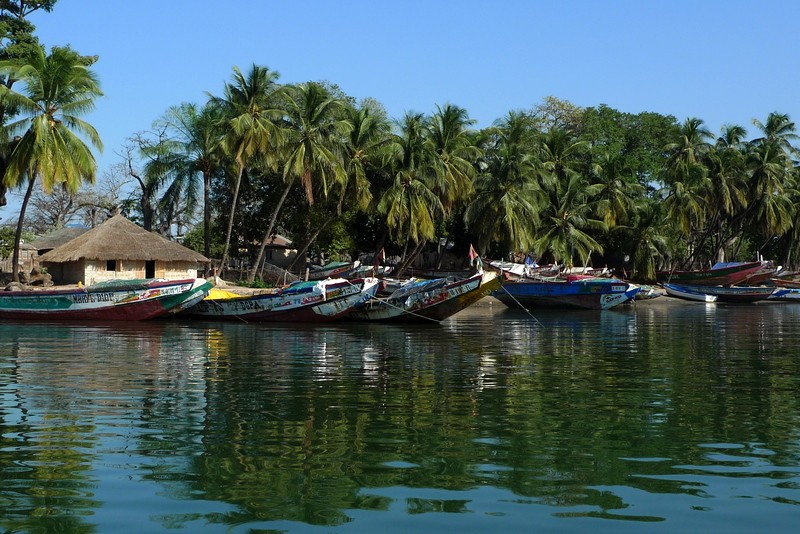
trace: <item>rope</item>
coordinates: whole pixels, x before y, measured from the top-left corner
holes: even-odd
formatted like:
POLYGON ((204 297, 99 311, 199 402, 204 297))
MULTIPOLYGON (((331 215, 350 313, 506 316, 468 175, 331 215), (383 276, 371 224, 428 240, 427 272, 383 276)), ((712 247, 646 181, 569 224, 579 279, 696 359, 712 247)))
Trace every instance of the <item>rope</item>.
MULTIPOLYGON (((403 307, 394 305, 393 303, 389 302, 388 298, 384 299, 373 295, 369 295, 369 298, 364 302, 364 306, 371 301, 376 300, 390 307, 400 310, 402 313, 430 321, 436 323, 440 322, 438 320, 421 315, 406 309, 403 307)), ((352 287, 353 285, 349 279, 345 279, 352 287)))
POLYGON ((510 298, 522 309, 541 327, 544 328, 544 325, 525 307, 510 293, 506 290, 505 286, 501 285, 501 287, 510 298))

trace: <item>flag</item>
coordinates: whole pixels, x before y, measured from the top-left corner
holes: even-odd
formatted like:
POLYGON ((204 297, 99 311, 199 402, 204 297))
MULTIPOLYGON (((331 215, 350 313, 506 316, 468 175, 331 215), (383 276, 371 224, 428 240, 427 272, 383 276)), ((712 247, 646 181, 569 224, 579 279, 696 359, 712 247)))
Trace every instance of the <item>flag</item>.
POLYGON ((468 255, 471 264, 475 264, 476 269, 482 272, 483 270, 483 266, 482 261, 479 255, 475 250, 471 243, 468 255))

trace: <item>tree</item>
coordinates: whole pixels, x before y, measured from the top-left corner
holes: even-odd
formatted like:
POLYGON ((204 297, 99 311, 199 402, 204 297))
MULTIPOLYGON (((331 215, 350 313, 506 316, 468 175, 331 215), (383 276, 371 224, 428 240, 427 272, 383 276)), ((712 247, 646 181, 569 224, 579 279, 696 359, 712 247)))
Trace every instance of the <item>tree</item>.
POLYGON ((697 118, 688 118, 680 127, 676 140, 668 144, 664 148, 668 155, 664 172, 664 181, 668 189, 668 193, 664 201, 667 217, 683 235, 693 241, 697 230, 701 230, 706 212, 706 205, 702 193, 707 187, 708 168, 705 164, 705 158, 711 146, 709 142, 712 136, 702 120, 697 118))
POLYGON ((344 144, 350 125, 344 118, 342 101, 332 98, 326 87, 316 83, 307 83, 286 89, 287 105, 286 111, 287 131, 282 148, 287 157, 283 165, 284 192, 275 209, 261 244, 253 268, 249 274, 248 281, 252 282, 263 258, 266 245, 270 242, 276 219, 290 188, 295 180, 299 180, 309 206, 314 206, 314 187, 318 187, 322 194, 326 199, 330 187, 335 183, 344 183, 346 175, 343 165, 344 144))
POLYGON ((492 242, 499 242, 512 251, 530 251, 533 245, 542 193, 537 180, 541 164, 535 156, 533 124, 529 116, 518 112, 511 112, 489 131, 489 140, 484 150, 485 155, 481 166, 483 170, 476 179, 474 185, 475 193, 464 214, 465 224, 476 237, 479 250, 488 251, 492 242))
MULTIPOLYGON (((28 57, 39 45, 38 40, 33 33, 35 27, 25 17, 39 9, 50 13, 57 0, 0 0, 0 61, 10 61, 28 57)), ((12 102, 0 102, 0 126, 4 125, 18 111, 12 102)), ((0 76, 0 83, 8 89, 15 83, 16 79, 6 73, 0 76)), ((0 179, 0 207, 5 206, 7 202, 6 195, 7 187, 5 182, 0 179)), ((0 177, 5 174, 8 153, 4 149, 0 154, 0 177)))
POLYGON ((543 254, 548 251, 552 253, 556 262, 561 261, 571 266, 576 255, 586 265, 592 252, 603 253, 603 248, 597 240, 587 232, 594 231, 607 231, 607 226, 603 221, 591 218, 591 206, 587 198, 587 184, 585 178, 579 174, 573 172, 567 179, 549 183, 545 189, 548 199, 540 213, 540 223, 535 245, 543 254))
POLYGON ((167 210, 173 207, 182 193, 187 193, 190 200, 194 200, 193 194, 198 187, 198 180, 202 182, 203 200, 203 252, 206 257, 210 257, 211 213, 210 191, 212 177, 222 166, 220 147, 221 136, 219 130, 221 108, 210 102, 201 107, 193 103, 186 103, 170 108, 165 115, 157 124, 164 125, 170 141, 167 147, 169 151, 162 163, 163 171, 173 176, 172 186, 165 196, 167 210))
POLYGON ((378 204, 378 212, 385 216, 390 235, 395 242, 404 244, 403 262, 398 269, 400 273, 408 263, 421 249, 427 241, 435 237, 436 221, 443 217, 445 210, 439 197, 435 192, 443 190, 436 153, 428 136, 428 122, 422 113, 406 113, 400 124, 400 134, 395 136, 394 141, 396 147, 393 183, 382 196, 378 204), (407 247, 412 241, 415 245, 415 250, 407 257, 407 247))
POLYGON ((222 115, 221 125, 227 132, 222 139, 220 147, 224 153, 233 160, 236 170, 231 208, 229 215, 221 266, 221 271, 225 270, 228 259, 232 232, 242 178, 246 167, 254 157, 268 160, 270 148, 277 144, 282 134, 276 122, 283 117, 283 112, 273 107, 275 95, 281 89, 277 82, 279 74, 264 67, 253 64, 246 76, 238 67, 234 67, 232 81, 225 85, 223 98, 211 95, 211 103, 220 107, 222 115))
POLYGON ((22 90, 11 90, 5 86, 0 86, 0 98, 7 98, 19 109, 23 118, 3 127, 9 137, 20 134, 14 143, 4 175, 4 182, 13 188, 27 180, 28 186, 22 203, 17 229, 13 262, 13 279, 18 282, 19 241, 21 237, 25 211, 36 181, 40 179, 44 190, 49 193, 57 184, 75 192, 82 181, 94 182, 96 169, 95 157, 80 136, 85 136, 94 147, 102 150, 102 143, 96 130, 79 116, 93 109, 96 98, 102 95, 97 78, 89 67, 93 60, 81 56, 69 47, 54 47, 48 55, 40 46, 24 61, 0 61, 0 71, 20 81, 22 90))
POLYGON ((481 151, 474 143, 469 128, 475 121, 470 119, 466 110, 448 103, 443 108, 437 105, 437 109, 431 119, 429 127, 429 138, 432 145, 432 149, 438 157, 438 163, 441 167, 440 173, 442 177, 442 189, 439 193, 440 199, 448 215, 456 204, 468 198, 472 191, 472 182, 476 173, 473 163, 479 158, 481 151))

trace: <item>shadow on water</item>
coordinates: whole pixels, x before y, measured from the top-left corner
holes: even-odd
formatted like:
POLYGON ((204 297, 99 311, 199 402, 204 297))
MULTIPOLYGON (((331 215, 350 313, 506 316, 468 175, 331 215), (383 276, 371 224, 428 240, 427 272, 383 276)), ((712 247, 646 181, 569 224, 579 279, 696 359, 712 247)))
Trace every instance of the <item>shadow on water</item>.
POLYGON ((318 325, 199 323, 175 320, 130 324, 0 324, 0 509, 0 528, 13 531, 106 530, 127 520, 139 530, 168 529, 304 530, 313 526, 363 531, 458 528, 511 530, 600 529, 678 527, 747 530, 758 516, 763 528, 781 532, 797 513, 800 491, 799 307, 641 304, 603 312, 524 312, 486 304, 473 307, 440 324, 407 325, 348 323, 318 325))

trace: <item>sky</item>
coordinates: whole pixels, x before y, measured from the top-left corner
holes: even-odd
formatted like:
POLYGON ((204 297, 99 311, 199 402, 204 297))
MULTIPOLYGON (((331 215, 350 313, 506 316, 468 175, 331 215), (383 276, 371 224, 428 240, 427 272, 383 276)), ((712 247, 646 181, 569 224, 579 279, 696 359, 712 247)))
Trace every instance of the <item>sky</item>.
MULTIPOLYGON (((692 116, 703 120, 714 134, 726 123, 746 126, 749 138, 758 137, 752 119, 763 121, 775 110, 799 122, 800 33, 794 29, 800 17, 800 2, 793 0, 673 0, 669 2, 650 0, 403 0, 310 0, 291 2, 284 0, 59 0, 51 13, 37 12, 29 17, 41 42, 47 47, 69 44, 81 54, 100 56, 94 67, 104 94, 86 120, 98 129, 105 148, 97 155, 98 176, 120 160, 126 138, 146 130, 170 107, 185 102, 205 103, 208 93, 220 96, 236 65, 245 72, 255 63, 280 72, 279 83, 330 81, 358 100, 369 96, 381 102, 394 119, 410 111, 432 113, 438 105, 450 103, 465 108, 480 129, 514 110, 530 109, 550 95, 584 108, 604 104, 626 113, 653 112, 675 116, 680 122, 692 116)), ((16 217, 13 197, 8 207, 0 209, 0 223, 16 217)))

